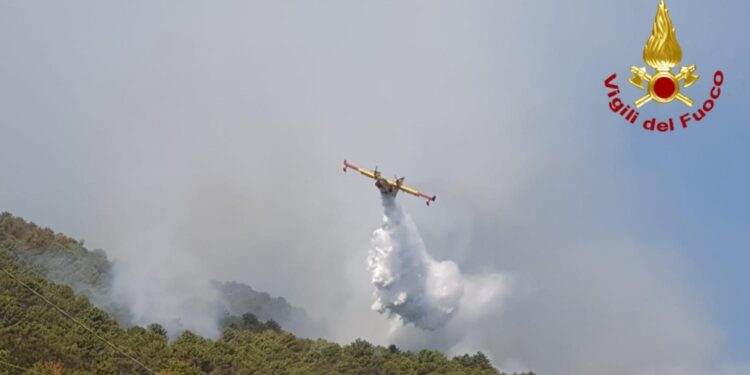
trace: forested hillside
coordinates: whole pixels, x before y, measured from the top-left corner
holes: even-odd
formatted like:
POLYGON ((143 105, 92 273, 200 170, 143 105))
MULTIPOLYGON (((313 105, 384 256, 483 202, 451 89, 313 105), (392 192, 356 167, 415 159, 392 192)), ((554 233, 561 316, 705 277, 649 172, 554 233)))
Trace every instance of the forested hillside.
POLYGON ((242 315, 248 313, 255 315, 258 319, 265 320, 273 320, 278 322, 283 325, 286 329, 297 328, 301 331, 311 331, 311 329, 303 329, 300 327, 313 324, 309 321, 305 310, 291 306, 283 297, 272 297, 268 293, 257 291, 245 284, 233 281, 229 282, 220 282, 216 281, 211 284, 217 289, 222 300, 227 313, 233 315, 242 315))
POLYGON ((75 294, 71 288, 51 282, 19 262, 19 252, 41 248, 85 251, 82 244, 50 230, 18 224, 20 220, 3 213, 0 223, 0 374, 147 374, 151 372, 119 352, 123 351, 150 369, 162 374, 499 374, 483 354, 466 355, 450 359, 436 351, 404 352, 394 346, 380 347, 361 340, 342 346, 322 340, 302 339, 284 331, 273 321, 261 322, 252 314, 228 317, 222 336, 217 340, 209 340, 186 331, 170 343, 165 330, 157 324, 144 327, 123 328, 104 311, 93 306, 86 296, 75 294), (67 317, 44 301, 42 296, 71 315, 67 317), (13 366, 31 370, 26 372, 13 366))
MULTIPOLYGON (((106 311, 122 325, 129 326, 133 324, 128 308, 111 295, 114 273, 112 264, 104 251, 99 249, 91 251, 85 248, 83 242, 72 239, 62 234, 58 234, 47 228, 43 228, 7 213, 1 213, 0 218, 0 243, 6 242, 7 248, 14 252, 19 262, 24 266, 40 274, 50 281, 69 286, 78 294, 82 294, 89 298, 93 305, 106 311)), ((294 332, 304 331, 309 334, 316 330, 308 328, 316 325, 309 321, 306 313, 303 309, 292 306, 283 297, 274 297, 265 292, 255 290, 244 283, 215 281, 210 285, 216 290, 225 313, 229 315, 239 315, 250 313, 263 320, 273 319, 294 332)))

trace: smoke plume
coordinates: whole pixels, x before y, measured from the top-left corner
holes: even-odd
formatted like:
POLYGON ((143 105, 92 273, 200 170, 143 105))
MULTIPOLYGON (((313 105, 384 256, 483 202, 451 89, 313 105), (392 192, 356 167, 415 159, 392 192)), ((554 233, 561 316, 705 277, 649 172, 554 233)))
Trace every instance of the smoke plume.
POLYGON ((219 338, 221 330, 220 324, 223 311, 219 292, 209 281, 195 276, 191 271, 198 268, 192 266, 186 257, 179 258, 175 255, 169 263, 163 258, 153 256, 139 261, 132 259, 122 259, 113 266, 113 286, 112 291, 114 298, 127 306, 133 324, 144 326, 153 323, 160 323, 167 331, 170 339, 174 339, 186 329, 205 337, 219 338), (169 264, 172 269, 169 273, 164 271, 165 264, 169 264))

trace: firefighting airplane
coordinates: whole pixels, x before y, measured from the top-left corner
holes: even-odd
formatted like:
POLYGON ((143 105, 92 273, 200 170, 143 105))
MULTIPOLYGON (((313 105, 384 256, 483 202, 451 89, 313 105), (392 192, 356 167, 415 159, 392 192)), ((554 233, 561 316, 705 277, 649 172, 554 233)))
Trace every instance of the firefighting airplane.
POLYGON ((397 178, 390 180, 383 178, 377 168, 373 171, 358 167, 344 160, 344 164, 343 171, 346 172, 348 168, 354 169, 363 175, 376 180, 375 186, 379 189, 381 193, 395 196, 399 190, 418 197, 425 199, 428 206, 436 200, 436 196, 431 196, 418 191, 403 184, 405 177, 397 178))

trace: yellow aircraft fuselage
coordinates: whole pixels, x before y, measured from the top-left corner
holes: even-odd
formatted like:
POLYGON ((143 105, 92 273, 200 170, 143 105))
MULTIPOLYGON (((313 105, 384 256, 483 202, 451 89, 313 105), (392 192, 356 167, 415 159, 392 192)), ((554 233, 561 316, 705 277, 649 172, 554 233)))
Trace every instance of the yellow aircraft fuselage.
POLYGON ((391 180, 382 177, 380 172, 376 169, 373 171, 358 167, 344 160, 344 173, 350 168, 356 170, 363 175, 375 180, 375 186, 379 189, 381 193, 395 196, 400 191, 402 191, 420 198, 426 199, 426 202, 428 206, 437 199, 435 195, 431 196, 416 190, 403 184, 404 177, 391 180))

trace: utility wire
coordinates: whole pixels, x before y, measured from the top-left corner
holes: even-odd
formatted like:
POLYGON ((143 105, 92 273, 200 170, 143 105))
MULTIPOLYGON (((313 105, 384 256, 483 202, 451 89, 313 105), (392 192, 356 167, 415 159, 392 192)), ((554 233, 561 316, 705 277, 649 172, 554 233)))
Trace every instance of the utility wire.
POLYGON ((23 367, 15 365, 11 363, 0 360, 0 364, 2 364, 14 369, 24 371, 24 373, 29 373, 34 374, 45 375, 45 374, 29 369, 27 369, 23 367))
POLYGON ((56 309, 63 315, 106 344, 124 356, 128 358, 151 374, 156 374, 156 372, 129 354, 119 347, 98 334, 90 328, 67 312, 19 279, 14 276, 11 272, 6 269, 2 270, 12 279, 30 291, 48 304, 56 309))
POLYGON ((0 360, 0 364, 7 365, 5 366, 23 371, 25 372, 23 373, 29 373, 34 374, 45 375, 45 374, 29 369, 6 362, 0 360))

